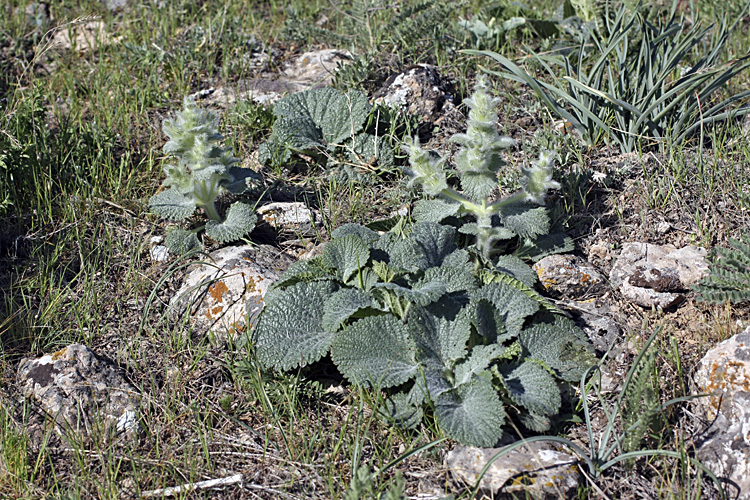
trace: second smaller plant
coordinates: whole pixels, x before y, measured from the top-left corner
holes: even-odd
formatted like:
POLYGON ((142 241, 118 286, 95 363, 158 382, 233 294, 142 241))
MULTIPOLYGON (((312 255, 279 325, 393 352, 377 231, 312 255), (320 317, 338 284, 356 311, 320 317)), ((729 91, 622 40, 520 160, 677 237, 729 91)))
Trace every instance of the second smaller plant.
POLYGON ((220 242, 236 241, 246 236, 254 229, 257 218, 251 205, 240 201, 233 203, 223 217, 216 206, 217 198, 225 192, 240 194, 248 190, 256 180, 252 171, 234 166, 240 161, 219 144, 223 138, 218 131, 218 117, 210 111, 198 108, 193 99, 185 97, 183 109, 174 118, 165 120, 163 129, 170 139, 164 146, 164 151, 175 157, 177 161, 165 165, 166 178, 163 185, 168 188, 150 198, 149 207, 156 214, 173 221, 180 221, 192 216, 197 208, 203 209, 209 220, 204 225, 192 230, 172 229, 167 235, 165 245, 178 254, 201 246, 196 234, 204 229, 207 236, 220 242))

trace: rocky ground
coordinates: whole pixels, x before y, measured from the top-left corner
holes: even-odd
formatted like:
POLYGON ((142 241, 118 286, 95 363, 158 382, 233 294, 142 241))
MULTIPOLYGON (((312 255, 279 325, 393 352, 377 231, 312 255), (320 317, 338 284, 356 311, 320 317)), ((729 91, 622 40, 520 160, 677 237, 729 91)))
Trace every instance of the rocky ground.
MULTIPOLYGON (((258 163, 256 150, 243 151, 242 164, 272 179, 256 210, 261 220, 248 245, 206 248, 207 254, 182 260, 162 246, 165 225, 146 214, 144 203, 126 206, 101 198, 84 200, 96 217, 81 222, 81 234, 92 233, 104 223, 117 241, 104 255, 68 249, 59 259, 68 264, 51 270, 65 285, 58 286, 61 318, 79 332, 39 346, 28 339, 6 344, 2 366, 0 496, 67 498, 323 498, 340 497, 361 463, 373 469, 395 457, 405 457, 379 478, 385 487, 395 481, 395 469, 404 477, 407 498, 466 497, 483 471, 478 490, 488 498, 719 498, 711 478, 685 456, 699 461, 720 480, 731 498, 750 498, 750 442, 746 433, 750 330, 747 305, 711 305, 701 301, 693 288, 709 271, 709 248, 724 246, 750 229, 750 212, 732 193, 696 189, 698 164, 720 178, 729 169, 748 170, 738 157, 685 152, 686 182, 670 186, 663 165, 674 160, 657 151, 624 155, 605 147, 562 158, 559 190, 547 204, 575 242, 574 253, 547 257, 535 265, 541 290, 583 328, 604 362, 587 393, 590 428, 582 421, 581 390, 573 388, 578 402, 556 431, 602 462, 592 471, 576 450, 550 442, 531 442, 489 463, 498 449, 477 449, 446 442, 409 457, 403 455, 440 435, 432 428, 417 436, 387 429, 375 419, 359 393, 328 367, 279 379, 268 378, 236 343, 257 317, 267 288, 292 262, 318 254, 332 227, 351 220, 368 222, 407 212, 411 204, 396 176, 387 176, 380 185, 339 187, 329 203, 316 196, 305 176, 291 173, 284 183, 258 163), (668 453, 599 468, 614 456, 601 453, 622 429, 618 419, 607 442, 607 416, 616 413, 627 372, 652 333, 657 330, 652 370, 661 401, 711 393, 667 408, 640 447, 668 453), (91 297, 79 272, 92 257, 101 260, 96 297, 91 297), (75 303, 96 300, 95 321, 79 317, 75 303)), ((246 77, 193 89, 200 104, 225 114, 241 103, 271 104, 285 94, 331 84, 337 65, 347 63, 352 55, 343 49, 296 51, 265 47, 249 55, 253 69, 246 77)), ((448 138, 466 127, 457 80, 435 65, 421 64, 391 73, 368 98, 400 107, 419 119, 418 133, 426 147, 450 153, 448 138)), ((523 166, 544 135, 563 152, 575 138, 562 127, 524 111, 501 105, 503 129, 522 145, 509 153, 510 164, 523 166)), ((19 268, 29 273, 42 242, 52 240, 57 228, 31 234, 7 229, 3 242, 2 283, 15 285, 19 268)), ((54 34, 60 51, 84 51, 122 42, 99 20, 90 20, 54 34)), ((509 85, 499 90, 505 100, 528 101, 521 88, 509 85)), ((29 310, 7 315, 42 316, 44 300, 28 299, 29 310)), ((53 73, 55 59, 43 61, 53 73)), ((29 321, 39 331, 47 326, 29 321)))

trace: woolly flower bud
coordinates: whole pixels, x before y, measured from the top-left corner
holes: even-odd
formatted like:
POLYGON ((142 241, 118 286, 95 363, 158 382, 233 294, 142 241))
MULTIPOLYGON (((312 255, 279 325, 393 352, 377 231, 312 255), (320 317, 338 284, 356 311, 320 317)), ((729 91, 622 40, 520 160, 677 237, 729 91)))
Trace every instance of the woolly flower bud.
POLYGON ((560 184, 552 179, 554 160, 554 153, 547 151, 542 151, 539 156, 539 160, 533 163, 530 168, 521 170, 523 175, 520 181, 526 196, 526 200, 539 204, 543 204, 545 195, 549 189, 556 189, 560 188, 560 184))
POLYGON ((437 158, 422 149, 419 145, 418 137, 415 137, 411 140, 405 141, 403 145, 409 154, 409 161, 410 167, 404 168, 404 172, 410 177, 407 187, 411 187, 416 184, 422 186, 425 193, 431 196, 437 196, 442 190, 447 189, 447 175, 443 168, 445 161, 443 158, 437 158))

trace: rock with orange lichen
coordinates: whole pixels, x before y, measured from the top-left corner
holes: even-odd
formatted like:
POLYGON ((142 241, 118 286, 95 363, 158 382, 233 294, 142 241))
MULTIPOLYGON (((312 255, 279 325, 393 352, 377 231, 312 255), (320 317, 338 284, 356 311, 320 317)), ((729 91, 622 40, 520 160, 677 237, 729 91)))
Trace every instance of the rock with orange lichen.
POLYGON ((210 257, 194 268, 184 279, 182 285, 170 303, 170 315, 174 318, 182 318, 187 313, 195 332, 205 333, 210 330, 221 336, 236 337, 252 325, 263 307, 263 298, 268 288, 292 262, 291 258, 270 246, 245 245, 224 248, 211 253, 210 257))
MULTIPOLYGON (((534 442, 512 450, 491 463, 480 482, 480 490, 489 497, 517 495, 512 498, 556 499, 574 498, 581 479, 577 458, 549 443, 534 442)), ((446 465, 456 480, 472 486, 476 483, 482 470, 495 455, 499 452, 501 448, 481 448, 459 445, 447 454, 446 465)))
POLYGON ((711 424, 698 440, 697 456, 707 467, 719 477, 728 479, 728 497, 750 500, 750 327, 744 331, 719 344, 708 352, 700 362, 694 377, 696 394, 709 394, 709 396, 697 399, 695 403, 696 413, 711 424))
POLYGON ((572 255, 561 255, 557 254, 544 257, 533 266, 541 283, 548 292, 557 297, 578 298, 602 295, 607 288, 604 278, 592 265, 579 257, 572 255))

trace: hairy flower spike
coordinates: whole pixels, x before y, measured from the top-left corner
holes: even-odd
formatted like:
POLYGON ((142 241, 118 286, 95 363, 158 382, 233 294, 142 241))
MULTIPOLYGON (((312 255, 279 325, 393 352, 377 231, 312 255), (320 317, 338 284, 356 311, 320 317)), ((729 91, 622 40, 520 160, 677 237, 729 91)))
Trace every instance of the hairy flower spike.
POLYGON ((552 180, 554 161, 554 153, 547 151, 543 151, 539 153, 539 158, 530 168, 522 170, 523 175, 520 180, 524 191, 526 194, 526 200, 539 204, 544 204, 544 197, 549 189, 559 189, 561 185, 557 182, 552 180))
POLYGON ((495 112, 499 99, 493 98, 489 92, 489 85, 484 75, 480 75, 475 86, 473 95, 464 101, 470 107, 467 133, 454 135, 451 140, 463 146, 455 158, 456 166, 459 172, 467 174, 461 178, 461 185, 465 194, 475 201, 483 200, 488 197, 497 186, 498 182, 497 174, 505 165, 501 155, 504 150, 514 145, 514 141, 508 137, 501 137, 496 130, 497 116, 495 112))
POLYGON ((520 183, 523 188, 511 196, 495 201, 491 197, 498 185, 498 174, 505 165, 501 153, 515 143, 512 139, 498 135, 495 111, 498 100, 489 94, 489 86, 484 76, 479 76, 473 95, 465 100, 470 109, 467 133, 454 135, 451 140, 463 146, 454 157, 461 188, 460 192, 448 186, 446 181, 448 174, 444 168, 445 160, 431 157, 421 149, 415 139, 404 144, 404 148, 409 151, 410 168, 404 168, 405 173, 410 176, 409 185, 421 184, 426 194, 440 199, 419 201, 415 208, 415 220, 440 222, 452 216, 461 220, 460 232, 475 237, 474 247, 486 260, 492 260, 503 248, 507 249, 517 237, 526 250, 517 250, 527 257, 567 249, 568 240, 555 236, 547 240, 560 242, 537 245, 537 241, 549 236, 550 224, 546 209, 533 206, 530 202, 543 204, 547 189, 561 187, 552 179, 553 153, 542 152, 538 161, 523 171, 520 183))
MULTIPOLYGON (((237 202, 228 210, 226 218, 222 217, 215 204, 216 200, 235 179, 229 169, 238 162, 228 149, 221 147, 220 142, 223 138, 218 132, 218 117, 210 111, 198 108, 193 99, 186 97, 182 109, 175 117, 164 121, 163 129, 170 139, 164 146, 164 151, 174 156, 178 161, 164 164, 165 178, 164 185, 169 188, 152 197, 149 204, 151 211, 171 220, 181 220, 192 215, 196 208, 203 208, 211 222, 206 227, 207 234, 218 241, 232 241, 242 238, 254 228, 255 220, 252 210, 237 202)), ((168 240, 175 242, 175 252, 183 252, 187 246, 178 242, 186 241, 186 235, 168 240)), ((190 240, 190 245, 195 245, 195 235, 190 240)))
POLYGON ((444 190, 448 188, 447 183, 447 176, 444 169, 445 159, 435 157, 420 147, 418 138, 415 136, 414 138, 405 142, 404 145, 409 154, 409 161, 411 168, 405 169, 407 174, 410 178, 408 184, 410 188, 417 184, 421 185, 426 193, 431 196, 436 196, 444 190))

